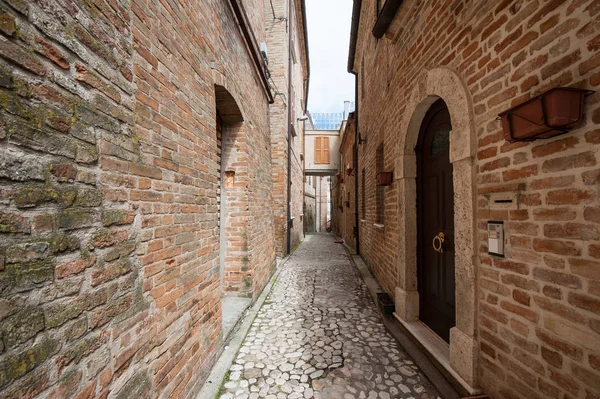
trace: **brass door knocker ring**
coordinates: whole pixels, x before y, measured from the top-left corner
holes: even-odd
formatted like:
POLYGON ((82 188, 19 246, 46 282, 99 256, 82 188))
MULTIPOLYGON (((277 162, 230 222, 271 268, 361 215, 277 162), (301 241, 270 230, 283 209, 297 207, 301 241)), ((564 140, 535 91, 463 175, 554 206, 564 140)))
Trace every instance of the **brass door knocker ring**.
POLYGON ((433 248, 436 252, 443 253, 443 249, 442 246, 445 239, 444 233, 440 231, 433 239, 433 248))

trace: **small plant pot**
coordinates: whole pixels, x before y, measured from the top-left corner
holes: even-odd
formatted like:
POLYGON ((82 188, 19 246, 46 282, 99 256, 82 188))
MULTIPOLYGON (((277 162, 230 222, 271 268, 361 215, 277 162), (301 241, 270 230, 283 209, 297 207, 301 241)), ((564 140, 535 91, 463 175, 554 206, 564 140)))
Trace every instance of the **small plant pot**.
POLYGON ((499 114, 501 120, 505 138, 508 142, 528 141, 553 137, 564 133, 579 126, 583 120, 584 98, 595 92, 592 91, 574 88, 558 87, 547 91, 534 97, 527 101, 499 114))
POLYGON ((377 293, 377 298, 378 304, 381 308, 384 314, 387 315, 391 315, 394 313, 395 309, 395 303, 392 297, 387 293, 377 293))

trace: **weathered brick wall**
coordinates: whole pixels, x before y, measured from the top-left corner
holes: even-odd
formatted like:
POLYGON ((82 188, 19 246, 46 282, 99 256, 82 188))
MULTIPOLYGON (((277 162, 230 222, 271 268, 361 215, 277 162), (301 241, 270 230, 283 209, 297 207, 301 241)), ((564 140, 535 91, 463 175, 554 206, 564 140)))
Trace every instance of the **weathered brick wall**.
POLYGON ((270 148, 269 144, 271 137, 268 127, 261 125, 260 129, 256 128, 250 131, 249 150, 249 159, 248 174, 249 181, 248 202, 251 216, 248 222, 248 254, 251 273, 252 288, 251 292, 253 301, 257 299, 275 270, 276 264, 276 248, 274 240, 275 231, 272 193, 273 189, 270 148))
POLYGON ((477 242, 479 375, 481 386, 490 394, 501 398, 572 397, 596 397, 600 392, 600 328, 599 253, 600 225, 598 202, 600 123, 599 92, 586 98, 584 125, 566 135, 547 140, 510 144, 504 140, 497 114, 547 89, 557 86, 569 86, 597 90, 600 83, 599 27, 600 3, 594 0, 518 1, 506 0, 479 4, 466 1, 405 1, 386 36, 377 42, 370 33, 375 20, 374 1, 363 1, 360 46, 357 50, 356 67, 361 70, 359 81, 359 113, 361 134, 367 137, 367 143, 360 146, 360 168, 366 170, 366 221, 361 223, 361 252, 386 290, 392 292, 399 278, 396 270, 398 233, 395 205, 404 200, 396 196, 395 184, 386 189, 384 228, 375 227, 375 152, 380 143, 384 142, 386 170, 393 170, 399 124, 406 104, 422 69, 449 67, 460 76, 471 96, 473 114, 478 147, 475 171, 477 182, 477 242), (503 260, 487 255, 487 222, 491 219, 505 220, 506 256, 503 260), (518 196, 518 210, 490 210, 490 192, 512 193, 518 196))
MULTIPOLYGON (((372 121, 359 110, 359 129, 363 135, 369 135, 366 144, 359 145, 359 182, 360 187, 359 198, 359 235, 361 255, 373 272, 385 292, 393 294, 395 287, 399 285, 398 269, 396 271, 397 257, 398 227, 396 207, 397 201, 395 185, 385 187, 385 216, 383 224, 377 222, 377 193, 378 187, 376 181, 376 151, 379 145, 385 142, 380 120, 375 119, 372 121), (363 172, 365 176, 364 196, 365 208, 364 216, 362 210, 363 197, 362 176, 363 172)), ((388 142, 388 147, 384 146, 385 171, 393 171, 394 163, 394 154, 392 142, 388 142)), ((367 105, 363 111, 367 110, 367 105)))
POLYGON ((304 174, 304 163, 300 156, 304 151, 304 122, 297 119, 304 114, 306 95, 305 91, 307 74, 305 62, 307 61, 304 43, 304 23, 301 10, 301 1, 293 1, 293 45, 294 43, 292 62, 292 84, 293 88, 291 101, 292 105, 292 124, 296 135, 292 140, 292 148, 291 153, 292 167, 291 185, 292 197, 291 216, 295 218, 291 229, 291 248, 297 246, 304 237, 303 230, 303 222, 304 174))
POLYGON ((299 155, 302 151, 300 136, 296 136, 292 141, 292 150, 291 154, 292 160, 291 172, 292 170, 291 189, 291 208, 290 213, 293 220, 290 232, 290 245, 291 249, 298 245, 304 237, 303 230, 303 219, 304 179, 303 165, 299 155))
POLYGON ((239 102, 248 131, 249 255, 253 297, 263 289, 274 263, 268 112, 268 103, 229 5, 203 2, 172 3, 137 1, 79 2, 10 0, 0 4, 0 82, 1 88, 0 147, 0 396, 7 397, 70 397, 79 392, 84 397, 190 396, 197 390, 220 347, 221 312, 220 308, 218 206, 219 159, 215 122, 214 83, 225 86, 239 102))
POLYGON ((269 106, 269 112, 271 139, 272 174, 273 186, 273 207, 276 251, 278 257, 283 257, 286 253, 287 221, 287 189, 286 185, 287 179, 287 123, 288 119, 286 103, 288 82, 288 65, 289 43, 285 20, 288 8, 286 1, 273 2, 273 10, 270 4, 264 9, 266 26, 269 63, 269 68, 273 82, 281 94, 275 97, 274 103, 269 106), (275 12, 276 19, 272 17, 275 12))
MULTIPOLYGON (((44 392, 51 397, 68 397, 80 391, 90 396, 106 394, 115 373, 126 372, 127 354, 114 350, 116 335, 131 340, 125 331, 136 315, 148 314, 149 303, 142 294, 142 275, 136 249, 140 238, 141 208, 124 203, 124 194, 141 184, 136 177, 111 173, 106 166, 119 162, 108 156, 118 153, 140 167, 141 148, 134 131, 134 96, 132 52, 133 48, 130 12, 118 4, 99 3, 97 8, 74 4, 63 6, 55 2, 9 2, 1 4, 0 64, 2 80, 0 151, 1 204, 0 220, 0 397, 30 397, 44 392)), ((137 381, 141 392, 145 390, 146 375, 140 374, 137 381)), ((120 388, 128 379, 121 378, 120 388)), ((149 335, 144 343, 155 338, 149 335)))
POLYGON ((316 217, 317 219, 316 210, 316 180, 319 178, 315 176, 305 176, 304 191, 304 213, 303 222, 305 231, 311 233, 316 231, 316 217))
POLYGON ((244 296, 252 296, 252 273, 250 266, 248 252, 249 247, 248 233, 250 214, 247 189, 249 185, 248 156, 248 131, 244 123, 236 123, 224 126, 221 139, 220 178, 219 187, 220 191, 219 206, 219 228, 224 230, 224 240, 220 244, 220 250, 222 273, 222 288, 224 292, 244 296))
POLYGON ((332 186, 332 204, 333 204, 331 225, 332 231, 335 235, 339 237, 343 234, 343 224, 341 221, 343 220, 345 209, 343 203, 343 199, 344 189, 343 185, 338 177, 334 176, 333 178, 334 182, 332 186))
POLYGON ((319 177, 317 183, 316 192, 318 204, 317 205, 317 211, 319 215, 317 223, 318 223, 318 232, 327 232, 327 223, 329 216, 330 205, 328 200, 330 193, 330 185, 329 181, 330 177, 319 177))
POLYGON ((290 227, 290 249, 294 248, 303 237, 303 222, 301 218, 303 211, 303 179, 304 181, 303 164, 300 158, 303 148, 302 136, 304 128, 303 123, 298 121, 297 117, 302 114, 304 103, 304 81, 307 72, 304 64, 302 39, 303 35, 302 18, 299 1, 292 0, 292 16, 289 17, 288 1, 273 2, 272 7, 270 3, 264 8, 267 36, 267 46, 269 50, 269 69, 275 88, 279 93, 269 108, 271 135, 271 151, 273 163, 273 190, 275 237, 277 256, 283 257, 287 252, 288 216, 288 156, 291 160, 291 197, 290 218, 294 217, 290 227), (292 18, 292 33, 296 60, 292 62, 292 76, 289 75, 290 46, 286 18, 292 18), (288 133, 288 116, 289 106, 293 110, 291 122, 297 135, 289 140, 288 133), (288 98, 288 83, 290 79, 293 87, 292 98, 288 98), (288 144, 292 151, 288 155, 288 144))
POLYGON ((352 248, 356 248, 356 239, 354 231, 355 225, 355 188, 354 151, 354 143, 355 125, 353 120, 350 120, 346 126, 339 150, 343 160, 341 167, 340 177, 343 179, 343 183, 336 185, 336 205, 332 219, 332 224, 335 229, 336 235, 343 239, 346 244, 352 248))

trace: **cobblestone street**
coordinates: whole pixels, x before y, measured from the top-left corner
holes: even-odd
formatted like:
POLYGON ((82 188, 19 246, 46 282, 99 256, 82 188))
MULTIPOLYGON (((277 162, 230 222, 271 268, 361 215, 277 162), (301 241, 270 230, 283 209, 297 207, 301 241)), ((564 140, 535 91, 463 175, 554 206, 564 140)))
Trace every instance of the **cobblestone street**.
POLYGON ((361 278, 342 245, 335 243, 334 237, 327 233, 308 236, 284 266, 272 291, 257 316, 230 370, 223 387, 221 398, 387 398, 435 398, 439 396, 430 383, 385 328, 361 278))

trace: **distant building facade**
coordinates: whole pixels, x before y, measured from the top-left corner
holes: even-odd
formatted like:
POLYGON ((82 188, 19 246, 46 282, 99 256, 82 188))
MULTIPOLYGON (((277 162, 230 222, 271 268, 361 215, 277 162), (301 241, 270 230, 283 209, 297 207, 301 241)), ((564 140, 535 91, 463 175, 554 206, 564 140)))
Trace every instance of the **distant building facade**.
POLYGON ((340 139, 340 129, 336 130, 305 130, 305 174, 310 175, 328 176, 337 173, 340 163, 339 149, 340 139))
POLYGON ((306 30, 306 22, 303 16, 304 1, 288 0, 265 4, 264 13, 271 16, 266 25, 267 34, 267 48, 273 50, 269 52, 269 68, 272 80, 276 88, 286 88, 285 96, 275 96, 274 103, 270 105, 269 110, 272 141, 270 146, 273 162, 272 174, 273 178, 273 209, 275 217, 275 239, 277 256, 281 258, 300 242, 303 236, 303 208, 304 186, 303 162, 301 156, 304 145, 304 134, 305 122, 299 118, 305 115, 308 96, 308 87, 309 69, 306 30), (289 30, 290 18, 292 27, 291 36, 289 30))
POLYGON ((340 158, 340 162, 337 174, 332 177, 332 196, 334 200, 334 205, 332 209, 332 218, 331 223, 333 232, 345 242, 351 248, 356 249, 356 209, 355 205, 356 201, 356 182, 357 172, 355 169, 355 158, 354 154, 355 148, 355 126, 354 113, 350 113, 349 119, 342 124, 343 128, 340 132, 341 139, 339 148, 340 158))
POLYGON ((316 176, 305 176, 304 216, 304 233, 313 233, 319 231, 317 222, 319 205, 318 198, 318 192, 317 183, 320 177, 316 176))

